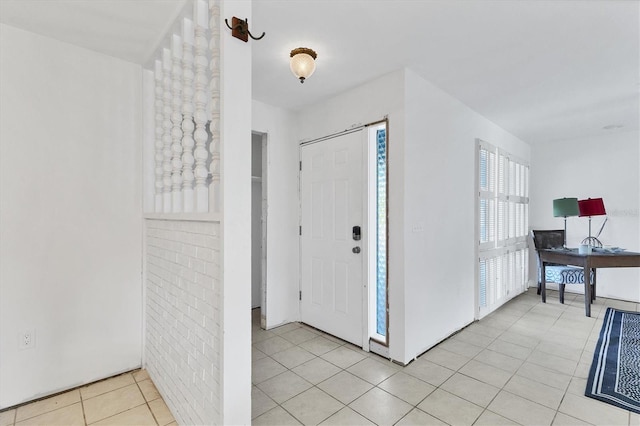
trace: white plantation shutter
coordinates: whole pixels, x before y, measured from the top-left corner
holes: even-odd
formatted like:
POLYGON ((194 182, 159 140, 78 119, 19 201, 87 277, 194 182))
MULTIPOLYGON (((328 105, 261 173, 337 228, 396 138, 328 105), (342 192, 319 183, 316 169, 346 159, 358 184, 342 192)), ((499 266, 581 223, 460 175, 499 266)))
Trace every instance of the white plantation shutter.
POLYGON ((507 160, 504 155, 500 153, 498 156, 499 161, 498 162, 498 194, 502 195, 506 195, 506 178, 507 160))
POLYGON ((529 169, 526 163, 515 158, 509 153, 483 141, 478 141, 478 173, 477 178, 478 200, 478 251, 479 255, 478 272, 478 300, 480 317, 489 313, 514 296, 524 291, 527 279, 527 260, 528 252, 526 242, 528 230, 528 195, 529 169))
POLYGON ((493 298, 493 302, 500 299, 504 297, 505 293, 506 293, 505 284, 506 260, 506 254, 502 254, 496 258, 497 262, 496 271, 497 278, 496 279, 496 284, 495 297, 493 298))
POLYGON ((479 261, 479 282, 478 286, 479 298, 479 305, 480 309, 487 308, 487 294, 488 276, 488 272, 487 268, 488 260, 480 258, 479 261))
POLYGON ((507 232, 507 204, 506 200, 498 198, 498 210, 496 228, 497 228, 496 245, 499 246, 503 246, 506 238, 507 232))
POLYGON ((479 173, 478 177, 479 195, 480 245, 486 247, 493 247, 496 239, 496 202, 495 198, 496 178, 495 174, 496 166, 496 157, 495 148, 491 147, 480 147, 479 154, 479 173))

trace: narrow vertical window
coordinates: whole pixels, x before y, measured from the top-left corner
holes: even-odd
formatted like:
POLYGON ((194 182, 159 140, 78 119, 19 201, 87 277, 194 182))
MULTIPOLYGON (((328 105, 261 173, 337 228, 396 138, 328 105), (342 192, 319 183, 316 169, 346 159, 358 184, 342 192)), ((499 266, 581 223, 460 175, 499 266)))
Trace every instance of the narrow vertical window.
POLYGON ((388 200, 388 163, 389 141, 388 123, 386 119, 377 123, 373 123, 368 126, 367 144, 367 161, 368 165, 367 176, 368 187, 366 196, 367 200, 367 222, 370 236, 367 241, 368 251, 367 261, 368 305, 368 331, 370 342, 370 350, 388 358, 389 326, 389 285, 388 274, 389 270, 388 261, 388 217, 389 213, 388 200))
POLYGON ((387 187, 387 162, 386 129, 382 128, 377 130, 376 137, 377 151, 376 160, 376 226, 377 230, 376 259, 376 332, 382 336, 386 336, 387 322, 386 308, 387 304, 387 231, 386 227, 387 209, 386 189, 387 187))

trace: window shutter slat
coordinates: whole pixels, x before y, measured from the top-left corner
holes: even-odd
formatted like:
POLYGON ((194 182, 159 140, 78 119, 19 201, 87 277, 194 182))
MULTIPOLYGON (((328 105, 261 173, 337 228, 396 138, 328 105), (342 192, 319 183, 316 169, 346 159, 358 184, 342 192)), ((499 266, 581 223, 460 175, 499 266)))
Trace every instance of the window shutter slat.
POLYGON ((478 303, 481 315, 492 311, 511 297, 523 291, 528 279, 528 250, 526 240, 529 223, 529 166, 507 153, 484 142, 480 142, 478 162, 479 173, 477 177, 478 195, 479 256, 478 271, 478 303))

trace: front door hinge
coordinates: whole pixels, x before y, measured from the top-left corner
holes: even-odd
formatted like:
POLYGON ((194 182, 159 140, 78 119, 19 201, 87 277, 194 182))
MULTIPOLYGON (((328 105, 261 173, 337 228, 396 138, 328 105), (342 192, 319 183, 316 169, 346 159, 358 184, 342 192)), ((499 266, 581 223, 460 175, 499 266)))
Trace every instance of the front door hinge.
POLYGON ((300 161, 299 164, 299 170, 302 171, 302 161, 300 161))
POLYGON ((299 291, 299 299, 301 302, 302 298, 302 291, 299 291))
POLYGON ((299 226, 299 234, 301 237, 302 233, 302 226, 299 226))

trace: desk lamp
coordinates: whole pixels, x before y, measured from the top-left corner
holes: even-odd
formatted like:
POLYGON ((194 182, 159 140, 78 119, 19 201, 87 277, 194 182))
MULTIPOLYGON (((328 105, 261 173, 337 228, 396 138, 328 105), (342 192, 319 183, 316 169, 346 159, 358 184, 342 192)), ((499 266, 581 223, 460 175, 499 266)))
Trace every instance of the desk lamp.
POLYGON ((592 216, 606 215, 606 212, 602 198, 598 198, 592 199, 591 198, 584 200, 578 200, 579 214, 580 217, 589 216, 589 236, 582 241, 582 244, 587 244, 593 247, 602 247, 602 243, 598 239, 597 237, 592 237, 591 232, 591 220, 592 216))
POLYGON ((566 248, 567 222, 567 217, 579 216, 578 202, 577 198, 562 198, 553 200, 553 217, 564 217, 564 236, 563 247, 566 248))

